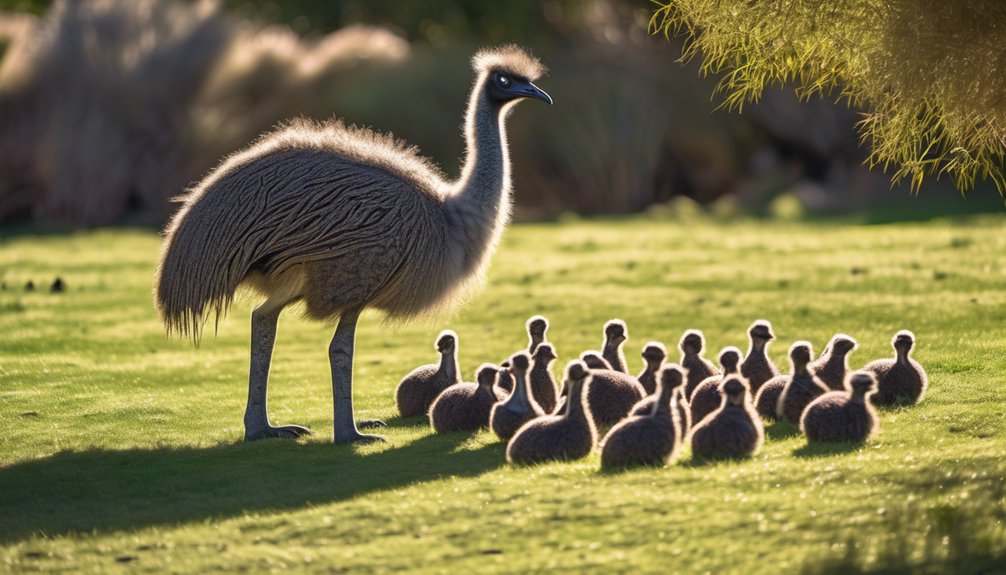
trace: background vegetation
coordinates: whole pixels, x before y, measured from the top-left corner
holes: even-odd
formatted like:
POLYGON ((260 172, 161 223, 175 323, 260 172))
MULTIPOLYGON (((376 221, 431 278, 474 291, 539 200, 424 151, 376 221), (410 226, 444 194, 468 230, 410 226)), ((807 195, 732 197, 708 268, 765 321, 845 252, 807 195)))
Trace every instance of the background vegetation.
MULTIPOLYGON (((888 176, 864 168, 867 151, 857 144, 856 112, 817 98, 803 105, 787 90, 769 90, 742 115, 714 111, 715 78, 701 78, 698 63, 680 66, 681 45, 647 33, 655 4, 631 0, 542 0, 524 4, 433 0, 401 2, 230 0, 217 11, 205 3, 164 0, 58 2, 3 0, 1 7, 24 10, 0 16, 0 43, 8 46, 0 66, 0 221, 31 219, 64 225, 98 225, 122 221, 159 225, 174 207, 168 202, 220 160, 284 119, 303 114, 321 119, 335 115, 404 137, 453 174, 464 149, 458 128, 471 74, 467 59, 479 46, 516 40, 531 47, 553 70, 541 84, 557 99, 555 107, 527 106, 510 126, 520 218, 540 219, 568 211, 592 214, 637 212, 681 194, 720 209, 771 213, 773 199, 789 193, 811 211, 845 211, 905 197, 908 189, 889 190, 888 176)), ((976 191, 965 205, 947 182, 936 182, 911 209, 939 213, 949 210, 1003 210, 1002 200, 990 186, 976 191)))
POLYGON ((374 315, 365 317, 359 333, 355 391, 359 417, 387 417, 389 444, 356 447, 331 445, 331 395, 326 351, 332 328, 283 316, 269 397, 275 422, 308 424, 319 434, 303 442, 240 442, 247 369, 248 307, 242 303, 197 350, 184 342, 165 341, 150 302, 150 273, 160 246, 156 233, 129 229, 48 236, 22 235, 0 246, 0 265, 7 288, 0 298, 0 568, 24 572, 222 571, 383 572, 403 570, 505 572, 557 569, 606 572, 994 573, 1006 559, 1006 388, 1003 384, 1006 253, 1002 218, 870 226, 706 219, 678 211, 643 219, 518 225, 508 231, 487 288, 463 314, 442 323, 388 331, 374 315), (503 447, 489 433, 434 436, 423 418, 395 419, 393 390, 403 373, 434 358, 432 341, 443 326, 460 332, 460 363, 467 378, 482 361, 497 361, 524 345, 523 321, 537 311, 548 313, 561 362, 600 343, 602 322, 616 315, 628 321, 630 366, 640 370, 639 348, 651 338, 673 345, 686 327, 704 328, 712 355, 724 345, 744 345, 744 329, 756 317, 772 319, 780 339, 769 350, 781 366, 790 341, 807 337, 819 352, 833 332, 852 333, 863 345, 850 358, 854 367, 890 354, 889 337, 906 326, 919 334, 916 356, 929 370, 931 388, 920 406, 882 411, 879 438, 862 448, 808 447, 791 426, 772 426, 764 452, 750 461, 701 466, 688 459, 668 468, 601 475, 596 454, 581 462, 517 469, 505 465, 503 447), (68 283, 67 293, 23 292, 28 279, 43 287, 57 274, 68 283))

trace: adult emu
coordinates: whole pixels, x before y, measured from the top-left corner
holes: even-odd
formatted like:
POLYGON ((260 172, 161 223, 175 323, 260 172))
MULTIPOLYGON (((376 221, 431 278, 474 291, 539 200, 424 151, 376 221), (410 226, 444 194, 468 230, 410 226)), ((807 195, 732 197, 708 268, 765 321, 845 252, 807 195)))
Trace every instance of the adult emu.
POLYGON ((217 320, 226 312, 238 287, 248 286, 266 297, 252 314, 249 395, 244 421, 246 441, 272 437, 298 437, 311 431, 297 425, 272 426, 266 408, 268 375, 279 315, 284 306, 303 301, 309 318, 339 322, 329 348, 334 401, 334 442, 340 443, 383 438, 358 432, 351 403, 355 329, 364 308, 379 308, 391 318, 414 318, 461 303, 468 289, 478 284, 509 218, 511 186, 504 120, 517 102, 529 97, 551 103, 551 98, 531 82, 544 73, 543 65, 517 46, 480 51, 472 60, 477 76, 469 98, 465 126, 467 153, 460 179, 452 182, 413 149, 387 136, 337 123, 318 124, 296 120, 228 158, 190 192, 182 208, 169 224, 155 283, 156 304, 168 331, 198 340, 211 311, 217 320))

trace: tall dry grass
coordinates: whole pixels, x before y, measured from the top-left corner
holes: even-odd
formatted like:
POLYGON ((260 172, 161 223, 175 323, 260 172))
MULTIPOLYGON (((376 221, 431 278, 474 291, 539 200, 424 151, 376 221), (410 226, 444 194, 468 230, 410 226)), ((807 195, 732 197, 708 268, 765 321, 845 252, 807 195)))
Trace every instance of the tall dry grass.
POLYGON ((151 222, 165 218, 171 210, 169 201, 226 155, 281 120, 295 114, 331 114, 324 106, 360 66, 398 62, 408 56, 408 43, 384 29, 349 28, 308 43, 284 28, 257 28, 224 16, 215 2, 60 0, 42 19, 3 16, 0 26, 9 46, 0 68, 0 221, 21 216, 70 225, 100 225, 118 221, 129 212, 138 212, 151 222))

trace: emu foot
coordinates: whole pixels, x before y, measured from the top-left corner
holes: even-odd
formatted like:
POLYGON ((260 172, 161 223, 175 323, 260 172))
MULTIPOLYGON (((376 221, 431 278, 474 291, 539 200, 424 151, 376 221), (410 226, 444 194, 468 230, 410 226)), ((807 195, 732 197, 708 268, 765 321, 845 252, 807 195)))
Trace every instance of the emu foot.
POLYGON ((380 435, 364 434, 354 430, 347 434, 341 434, 334 437, 334 444, 363 443, 365 444, 379 442, 387 442, 387 437, 380 435))
POLYGON ((376 419, 370 419, 366 420, 360 420, 357 424, 358 429, 367 429, 376 428, 387 427, 387 423, 382 420, 376 419))
POLYGON ((252 430, 250 429, 246 430, 245 441, 255 441, 263 439, 278 438, 282 438, 295 439, 307 435, 314 434, 311 430, 305 427, 297 425, 289 425, 285 426, 269 426, 252 430))

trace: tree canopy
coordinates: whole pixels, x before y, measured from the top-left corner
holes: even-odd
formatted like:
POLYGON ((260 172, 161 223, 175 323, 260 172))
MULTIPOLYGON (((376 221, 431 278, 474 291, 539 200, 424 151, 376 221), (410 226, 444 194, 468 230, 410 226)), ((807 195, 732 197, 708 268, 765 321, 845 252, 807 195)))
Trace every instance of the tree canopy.
POLYGON ((871 145, 869 165, 894 168, 893 181, 908 180, 916 192, 926 176, 951 175, 962 193, 974 187, 977 179, 992 179, 1001 194, 1006 194, 1004 151, 1006 144, 1006 2, 995 0, 830 0, 653 0, 660 4, 651 21, 651 32, 684 36, 683 60, 700 55, 703 73, 723 73, 718 86, 726 108, 740 110, 745 102, 757 101, 767 85, 793 84, 801 98, 817 94, 831 95, 865 111, 859 127, 863 141, 871 145))

